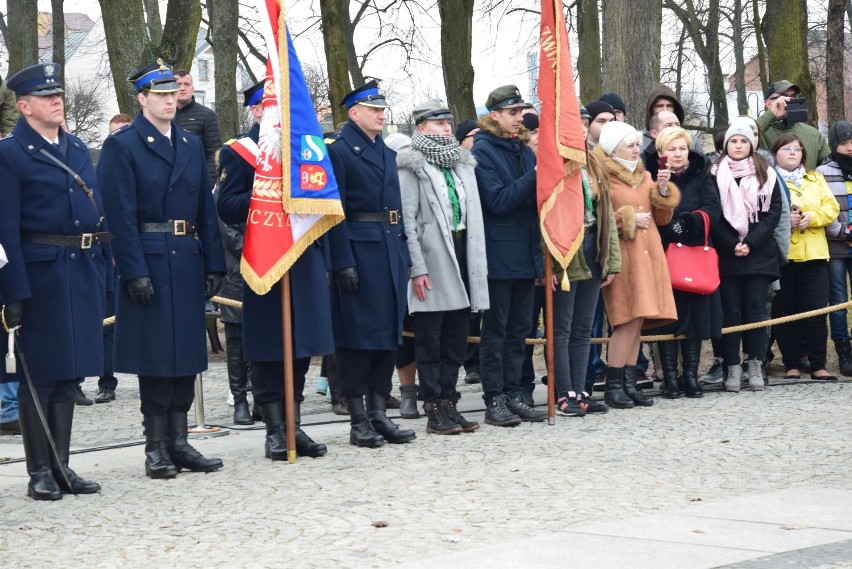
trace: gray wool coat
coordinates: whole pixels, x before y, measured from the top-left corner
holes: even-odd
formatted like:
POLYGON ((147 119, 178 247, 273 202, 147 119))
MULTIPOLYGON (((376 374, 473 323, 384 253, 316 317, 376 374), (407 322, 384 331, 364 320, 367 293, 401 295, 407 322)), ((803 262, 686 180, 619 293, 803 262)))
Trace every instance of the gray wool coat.
POLYGON ((447 311, 470 307, 473 312, 482 312, 489 308, 484 230, 479 194, 474 170, 476 162, 471 153, 462 147, 460 159, 452 170, 463 184, 466 204, 466 232, 470 299, 465 289, 456 257, 452 238, 451 211, 446 211, 442 197, 447 191, 443 175, 437 167, 427 162, 421 152, 408 147, 396 154, 402 200, 402 210, 407 236, 407 242, 412 263, 411 277, 428 274, 432 287, 422 302, 416 298, 410 285, 408 291, 409 313, 447 311))

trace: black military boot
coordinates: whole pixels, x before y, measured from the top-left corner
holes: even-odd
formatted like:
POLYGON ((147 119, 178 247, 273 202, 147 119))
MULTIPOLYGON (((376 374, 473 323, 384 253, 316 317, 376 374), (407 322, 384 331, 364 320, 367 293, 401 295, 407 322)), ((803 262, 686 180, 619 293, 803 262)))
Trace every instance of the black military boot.
POLYGON ((265 452, 265 456, 274 461, 282 461, 287 459, 287 449, 286 432, 283 417, 283 401, 279 401, 261 404, 263 420, 266 426, 265 452))
POLYGON ((310 457, 314 458, 324 456, 327 452, 327 445, 316 442, 301 429, 301 418, 300 401, 295 401, 295 413, 294 417, 296 432, 296 445, 297 455, 310 457))
POLYGON ((462 432, 469 433, 479 429, 481 424, 468 420, 457 410, 456 401, 452 399, 443 400, 443 407, 448 416, 462 428, 462 432))
POLYGON ((145 452, 146 456, 145 467, 146 475, 153 479, 168 478, 176 477, 178 471, 167 451, 167 415, 143 416, 144 433, 146 438, 145 452))
POLYGON ((677 340, 658 342, 658 348, 663 375, 663 393, 665 398, 672 399, 676 399, 681 397, 681 393, 678 382, 678 360, 679 344, 677 340))
POLYGON ((211 472, 223 468, 223 461, 218 458, 207 458, 189 444, 187 440, 188 430, 187 412, 169 412, 168 417, 168 444, 167 449, 174 464, 178 470, 184 469, 196 472, 211 472))
POLYGON ((698 381, 698 368, 701 350, 701 340, 680 340, 683 369, 683 375, 684 393, 689 398, 699 398, 703 397, 703 391, 698 381))
POLYGON ((247 397, 248 365, 243 359, 242 345, 239 337, 226 341, 226 360, 229 383, 229 387, 234 399, 234 411, 233 422, 237 425, 253 425, 254 421, 248 405, 247 397))
POLYGON ((68 478, 69 486, 62 474, 62 469, 51 454, 53 475, 62 492, 68 494, 90 494, 99 492, 101 488, 97 483, 85 480, 78 476, 68 465, 69 461, 70 443, 75 402, 71 400, 66 402, 48 405, 48 422, 57 447, 62 466, 68 478))
POLYGON ((604 397, 606 405, 613 408, 622 409, 629 409, 635 407, 635 402, 624 392, 625 371, 625 367, 616 368, 607 366, 606 371, 605 393, 604 397))
POLYGON ((367 405, 368 417, 374 428, 387 442, 394 444, 408 443, 416 438, 416 434, 414 430, 408 429, 401 429, 388 418, 386 414, 386 407, 387 395, 370 390, 367 399, 367 405))
POLYGON ((51 465, 51 450, 47 436, 40 421, 36 407, 39 403, 37 401, 32 404, 19 406, 19 418, 25 454, 27 472, 30 477, 27 494, 35 500, 60 500, 63 494, 53 475, 51 465))
POLYGON ((401 418, 408 419, 416 419, 420 417, 417 398, 418 394, 418 389, 417 385, 400 385, 401 402, 399 411, 401 418))
POLYGON ((839 363, 840 371, 843 376, 852 377, 852 343, 848 340, 835 340, 834 343, 839 363))
POLYGON ((519 425, 521 421, 520 417, 516 416, 507 406, 508 398, 505 394, 498 394, 500 395, 486 396, 485 401, 486 405, 485 420, 486 424, 497 426, 512 427, 519 425))
POLYGON ((651 406, 655 403, 652 399, 644 397, 638 390, 636 387, 636 365, 627 365, 624 369, 624 391, 630 399, 632 399, 637 406, 651 406))
POLYGON ((547 411, 533 409, 529 404, 523 394, 519 393, 513 397, 509 398, 506 404, 507 408, 515 415, 519 417, 524 422, 539 422, 544 421, 547 417, 547 411))
POLYGON ((346 401, 350 417, 350 444, 361 447, 374 448, 384 445, 385 439, 374 428, 371 422, 368 418, 364 405, 363 397, 347 397, 346 401))
POLYGON ((462 427, 448 416, 442 404, 442 400, 435 400, 424 404, 424 408, 427 418, 426 432, 429 434, 448 435, 458 434, 462 432, 462 427))

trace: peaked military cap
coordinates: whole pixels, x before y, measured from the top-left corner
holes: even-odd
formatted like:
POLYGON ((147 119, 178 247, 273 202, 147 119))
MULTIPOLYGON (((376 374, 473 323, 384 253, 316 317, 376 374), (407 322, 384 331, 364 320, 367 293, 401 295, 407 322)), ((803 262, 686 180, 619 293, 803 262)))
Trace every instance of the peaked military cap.
POLYGON ((424 102, 418 105, 411 111, 416 124, 426 120, 431 120, 452 119, 453 116, 449 108, 443 100, 436 98, 424 102))
POLYGON ((17 97, 27 95, 46 96, 64 92, 60 79, 61 65, 53 62, 34 65, 23 69, 7 79, 7 85, 10 90, 14 91, 17 97))
POLYGON ((146 91, 163 93, 176 92, 179 88, 175 79, 172 68, 159 57, 156 61, 146 66, 128 79, 134 85, 138 92, 146 91))
POLYGON ((348 109, 357 104, 378 108, 386 108, 389 106, 386 101, 383 93, 380 92, 379 84, 377 80, 372 80, 355 89, 346 95, 340 104, 348 109))
POLYGON ((516 108, 525 108, 527 105, 521 96, 519 89, 514 85, 506 85, 497 88, 490 93, 485 104, 488 111, 491 111, 503 108, 507 109, 516 108))
POLYGON ((243 105, 247 107, 252 106, 261 102, 263 97, 265 80, 262 80, 243 91, 244 99, 243 105))

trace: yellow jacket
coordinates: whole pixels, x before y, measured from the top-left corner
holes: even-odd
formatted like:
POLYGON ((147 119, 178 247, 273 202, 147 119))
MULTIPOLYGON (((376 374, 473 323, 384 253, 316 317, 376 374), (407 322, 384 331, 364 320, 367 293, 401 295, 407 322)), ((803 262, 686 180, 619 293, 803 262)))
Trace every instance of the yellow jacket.
POLYGON ((837 218, 839 211, 839 205, 822 174, 815 171, 808 171, 804 175, 802 185, 798 187, 789 182, 787 183, 790 193, 791 207, 798 206, 801 212, 810 212, 809 226, 804 231, 794 227, 791 233, 788 260, 794 262, 798 261, 829 260, 829 251, 824 228, 829 225, 837 218))

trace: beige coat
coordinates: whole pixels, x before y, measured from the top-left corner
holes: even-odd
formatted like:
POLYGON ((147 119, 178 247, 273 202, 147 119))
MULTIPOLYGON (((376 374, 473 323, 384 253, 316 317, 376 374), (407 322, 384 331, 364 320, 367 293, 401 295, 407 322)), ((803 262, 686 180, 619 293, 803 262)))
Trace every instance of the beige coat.
POLYGON ((608 319, 611 326, 621 325, 640 317, 645 318, 643 328, 654 328, 674 322, 677 316, 666 259, 657 226, 668 224, 672 218, 673 211, 680 201, 680 192, 674 184, 669 183, 669 197, 661 196, 649 173, 644 170, 641 161, 632 173, 604 154, 599 147, 594 150, 603 162, 609 174, 611 202, 616 216, 622 262, 621 272, 617 274, 610 285, 602 289, 608 319), (653 221, 647 229, 637 229, 634 216, 638 212, 651 212, 653 221))

